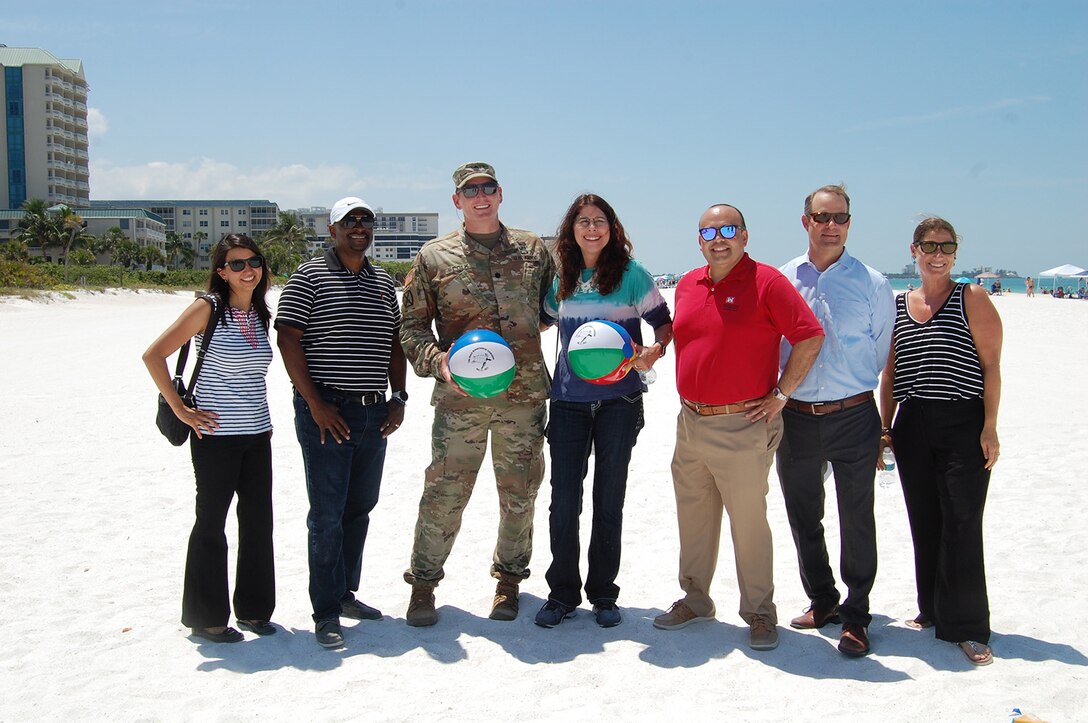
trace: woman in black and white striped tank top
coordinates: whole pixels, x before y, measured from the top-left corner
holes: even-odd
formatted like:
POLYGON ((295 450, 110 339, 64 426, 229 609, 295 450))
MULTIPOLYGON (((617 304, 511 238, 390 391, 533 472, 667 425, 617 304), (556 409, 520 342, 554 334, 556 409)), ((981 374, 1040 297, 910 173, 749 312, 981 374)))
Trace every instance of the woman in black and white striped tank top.
POLYGON ((916 227, 911 247, 922 281, 921 288, 898 296, 891 354, 881 382, 882 446, 894 447, 914 544, 919 615, 907 625, 919 629, 934 627, 937 638, 958 644, 970 662, 979 666, 991 662, 989 611, 984 568, 982 519, 991 471, 1000 453, 996 425, 1001 383, 999 366, 1002 337, 1001 320, 983 287, 954 282, 951 275, 959 243, 952 225, 940 218, 928 218, 916 227))
POLYGON ((239 626, 261 636, 277 632, 269 621, 275 606, 274 559, 272 541, 272 512, 271 423, 264 378, 273 355, 268 337, 270 314, 265 299, 270 277, 256 244, 247 236, 231 234, 223 238, 214 250, 207 294, 194 302, 144 353, 144 360, 155 383, 178 417, 192 428, 190 448, 196 480, 196 520, 189 539, 182 603, 182 621, 196 638, 216 642, 239 642, 244 636, 229 625, 230 601, 227 586, 227 545, 224 527, 230 504, 237 493, 238 540, 237 575, 233 603, 239 626), (198 347, 212 318, 216 322, 194 390, 195 407, 187 407, 172 386, 166 359, 194 336, 198 347))

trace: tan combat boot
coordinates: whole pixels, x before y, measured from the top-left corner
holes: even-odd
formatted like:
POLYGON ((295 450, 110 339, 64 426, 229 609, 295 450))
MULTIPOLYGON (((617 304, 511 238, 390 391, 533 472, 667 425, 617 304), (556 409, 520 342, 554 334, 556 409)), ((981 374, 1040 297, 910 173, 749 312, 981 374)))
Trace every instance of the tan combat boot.
POLYGON ((408 626, 419 627, 432 626, 436 624, 438 617, 435 606, 434 585, 417 583, 412 586, 412 592, 406 615, 406 622, 408 626))
POLYGON ((512 621, 517 618, 519 610, 519 579, 503 575, 498 581, 492 609, 489 617, 493 620, 512 621))

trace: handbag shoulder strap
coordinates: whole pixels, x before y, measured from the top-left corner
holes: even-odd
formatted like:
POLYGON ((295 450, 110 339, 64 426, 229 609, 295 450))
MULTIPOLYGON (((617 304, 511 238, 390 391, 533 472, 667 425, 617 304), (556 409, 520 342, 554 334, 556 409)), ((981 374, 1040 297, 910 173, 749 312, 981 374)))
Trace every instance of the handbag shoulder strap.
MULTIPOLYGON (((206 294, 199 297, 210 304, 212 308, 210 318, 202 337, 202 341, 197 353, 197 360, 187 388, 191 392, 193 391, 201 369, 203 364, 205 354, 214 332, 218 319, 218 297, 212 294, 206 294)), ((186 344, 183 351, 187 354, 189 341, 186 344)))

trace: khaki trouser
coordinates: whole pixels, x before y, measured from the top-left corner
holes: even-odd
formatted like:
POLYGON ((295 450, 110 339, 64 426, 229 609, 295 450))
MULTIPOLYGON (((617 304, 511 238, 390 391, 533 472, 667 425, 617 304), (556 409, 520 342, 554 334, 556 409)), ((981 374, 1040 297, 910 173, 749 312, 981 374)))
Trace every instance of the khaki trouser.
POLYGON ((407 582, 437 582, 444 577, 443 566, 451 551, 485 454, 489 431, 500 509, 498 537, 493 557, 492 575, 525 579, 530 573, 528 566, 531 557, 535 500, 543 477, 543 440, 546 406, 544 402, 513 403, 500 399, 486 400, 460 400, 436 406, 432 434, 432 461, 426 470, 423 494, 420 503, 410 567, 404 576, 407 582))
POLYGON ((748 421, 743 413, 702 416, 683 406, 678 417, 676 445, 672 464, 681 546, 679 583, 686 594, 685 603, 699 616, 712 616, 716 610, 709 591, 717 563, 723 508, 728 512, 740 593, 740 615, 748 624, 757 613, 776 623, 777 615, 773 599, 773 556, 772 539, 766 512, 767 476, 782 435, 781 416, 769 423, 748 421))

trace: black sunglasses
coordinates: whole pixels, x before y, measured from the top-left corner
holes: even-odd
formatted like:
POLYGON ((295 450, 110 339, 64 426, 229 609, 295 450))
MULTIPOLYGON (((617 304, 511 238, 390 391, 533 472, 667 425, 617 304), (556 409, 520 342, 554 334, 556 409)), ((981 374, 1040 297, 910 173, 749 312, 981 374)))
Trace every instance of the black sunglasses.
POLYGON ((229 266, 232 271, 239 272, 243 270, 248 265, 253 268, 262 268, 264 261, 263 256, 257 255, 247 259, 241 260, 230 260, 225 262, 224 266, 229 266))
POLYGON ((481 190, 488 196, 494 195, 498 189, 498 184, 495 182, 488 182, 486 183, 465 185, 458 191, 466 198, 475 198, 481 190))
POLYGON ((708 242, 714 240, 716 236, 720 234, 723 239, 730 239, 734 238, 739 230, 743 230, 744 226, 731 225, 727 225, 719 228, 713 228, 709 227, 700 229, 699 232, 702 239, 708 242))
POLYGON ((825 212, 821 213, 810 213, 809 217, 814 221, 821 224, 827 223, 832 220, 837 224, 840 225, 846 224, 850 219, 851 215, 848 213, 830 213, 825 212))
POLYGON ((367 216, 347 215, 339 222, 343 228, 349 229, 357 227, 368 228, 373 228, 375 221, 374 217, 367 216))
POLYGON ((944 255, 954 255, 958 249, 958 242, 951 241, 947 242, 922 241, 912 244, 924 254, 930 254, 935 252, 939 248, 944 255))

